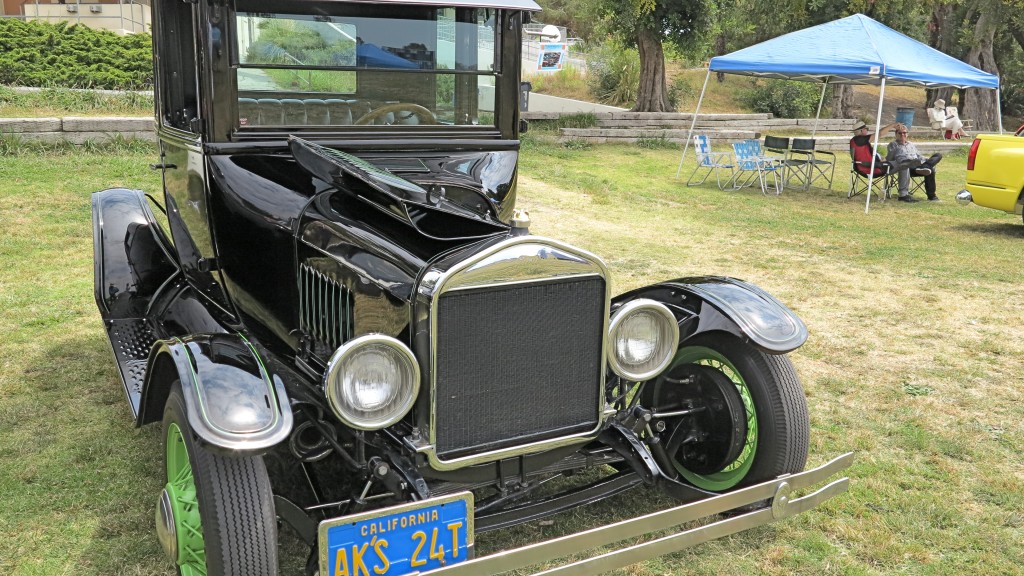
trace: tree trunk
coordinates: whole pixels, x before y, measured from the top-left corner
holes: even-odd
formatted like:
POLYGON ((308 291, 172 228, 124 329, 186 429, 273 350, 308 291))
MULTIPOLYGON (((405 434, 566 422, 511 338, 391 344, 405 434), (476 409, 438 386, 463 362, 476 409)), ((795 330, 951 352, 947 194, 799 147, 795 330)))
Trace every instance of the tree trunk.
MULTIPOLYGON (((955 6, 947 4, 938 4, 933 10, 928 24, 929 40, 930 46, 944 53, 959 57, 963 57, 962 53, 956 54, 957 31, 958 27, 957 15, 954 10, 955 6)), ((949 87, 930 89, 925 89, 925 101, 922 105, 926 108, 931 107, 936 99, 943 99, 948 105, 952 104, 953 89, 949 87)))
POLYGON ((637 102, 633 110, 637 112, 662 112, 673 111, 668 99, 668 95, 665 70, 665 62, 661 37, 656 31, 641 29, 638 32, 638 45, 641 64, 639 87, 637 102))
MULTIPOLYGON (((717 34, 715 42, 715 52, 716 56, 721 56, 726 54, 726 50, 727 40, 724 32, 717 34)), ((725 79, 725 74, 722 72, 716 72, 716 79, 719 83, 723 83, 725 79)))
POLYGON ((834 89, 831 108, 833 118, 852 118, 854 115, 854 94, 852 85, 842 84, 834 84, 834 89))
MULTIPOLYGON (((984 71, 998 75, 998 69, 993 51, 994 39, 1001 17, 999 1, 988 0, 986 9, 982 9, 975 25, 973 46, 967 56, 966 62, 984 71)), ((966 90, 960 108, 960 117, 974 120, 975 130, 997 130, 999 125, 997 98, 996 90, 973 88, 966 90)))

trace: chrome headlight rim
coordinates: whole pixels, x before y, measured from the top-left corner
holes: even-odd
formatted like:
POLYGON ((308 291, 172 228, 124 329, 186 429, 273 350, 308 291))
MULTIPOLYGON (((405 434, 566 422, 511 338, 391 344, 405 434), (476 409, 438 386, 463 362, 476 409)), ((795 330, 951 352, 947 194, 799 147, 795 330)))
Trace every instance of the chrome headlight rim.
POLYGON ((679 339, 678 322, 673 314, 665 304, 651 299, 640 298, 623 304, 612 316, 609 323, 608 334, 607 359, 610 367, 615 374, 627 380, 638 382, 647 380, 663 372, 670 364, 678 347, 679 339), (632 372, 629 367, 623 365, 617 355, 616 339, 618 331, 627 319, 632 318, 637 312, 653 312, 655 316, 666 322, 666 332, 669 336, 669 342, 662 347, 664 351, 664 357, 652 367, 644 371, 638 372, 632 372))
POLYGON ((407 415, 415 403, 419 393, 421 375, 418 361, 409 347, 395 338, 381 334, 368 334, 353 339, 339 347, 330 358, 323 379, 323 384, 328 404, 335 416, 344 424, 355 429, 370 431, 379 430, 392 425, 407 415), (346 413, 343 409, 346 405, 343 398, 339 398, 340 386, 334 385, 341 374, 337 374, 346 364, 349 359, 369 346, 384 345, 398 353, 400 358, 406 362, 411 373, 411 381, 409 393, 395 408, 377 418, 364 418, 346 413))

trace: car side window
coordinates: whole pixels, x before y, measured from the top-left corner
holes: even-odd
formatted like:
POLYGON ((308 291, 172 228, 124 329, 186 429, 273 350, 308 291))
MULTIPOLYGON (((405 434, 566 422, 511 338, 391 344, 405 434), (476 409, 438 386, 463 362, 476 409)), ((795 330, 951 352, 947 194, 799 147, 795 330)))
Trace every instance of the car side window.
POLYGON ((198 89, 196 71, 196 55, 193 4, 180 0, 162 0, 153 7, 163 12, 154 31, 154 41, 159 46, 155 63, 159 118, 163 125, 193 132, 197 131, 194 122, 197 118, 198 89))

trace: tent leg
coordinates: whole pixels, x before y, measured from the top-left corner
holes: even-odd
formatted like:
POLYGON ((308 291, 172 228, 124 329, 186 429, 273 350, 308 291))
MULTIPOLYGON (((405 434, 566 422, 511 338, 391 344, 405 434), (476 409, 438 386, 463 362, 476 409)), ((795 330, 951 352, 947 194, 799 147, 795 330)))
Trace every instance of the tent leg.
POLYGON ((685 157, 695 125, 710 76, 710 66, 703 86, 691 123, 691 126, 688 132, 682 155, 677 170, 676 178, 679 178, 685 157))
POLYGON ((814 139, 815 138, 817 126, 820 118, 820 114, 822 107, 824 95, 828 85, 829 77, 826 77, 824 82, 819 100, 819 104, 817 110, 814 127, 813 125, 811 138, 814 139))
POLYGON ((1003 127, 1001 110, 1000 95, 1000 88, 996 87, 996 100, 997 114, 997 118, 999 129, 999 133, 1003 134, 1004 130, 1003 127))
MULTIPOLYGON (((872 159, 869 175, 868 190, 866 201, 865 211, 866 215, 869 211, 871 198, 871 194, 874 176, 875 162, 877 155, 881 117, 885 91, 886 77, 884 75, 881 79, 879 100, 876 117, 876 124, 874 136, 872 159)), ((882 196, 884 201, 884 191, 882 196)))

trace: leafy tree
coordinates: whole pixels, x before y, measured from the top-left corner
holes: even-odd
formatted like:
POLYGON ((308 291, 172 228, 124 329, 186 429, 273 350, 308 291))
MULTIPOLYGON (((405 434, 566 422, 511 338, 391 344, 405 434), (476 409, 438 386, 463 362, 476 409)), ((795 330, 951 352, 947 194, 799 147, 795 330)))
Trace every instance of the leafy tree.
POLYGON ((588 42, 596 38, 595 20, 591 17, 588 0, 537 0, 543 10, 538 18, 545 23, 565 27, 569 36, 576 36, 588 42))
POLYGON ((710 27, 710 18, 715 8, 713 3, 696 0, 593 0, 596 7, 604 17, 604 23, 610 30, 625 42, 638 48, 641 63, 640 80, 636 105, 634 111, 654 112, 671 111, 666 80, 663 40, 670 40, 684 50, 700 45, 710 27))

